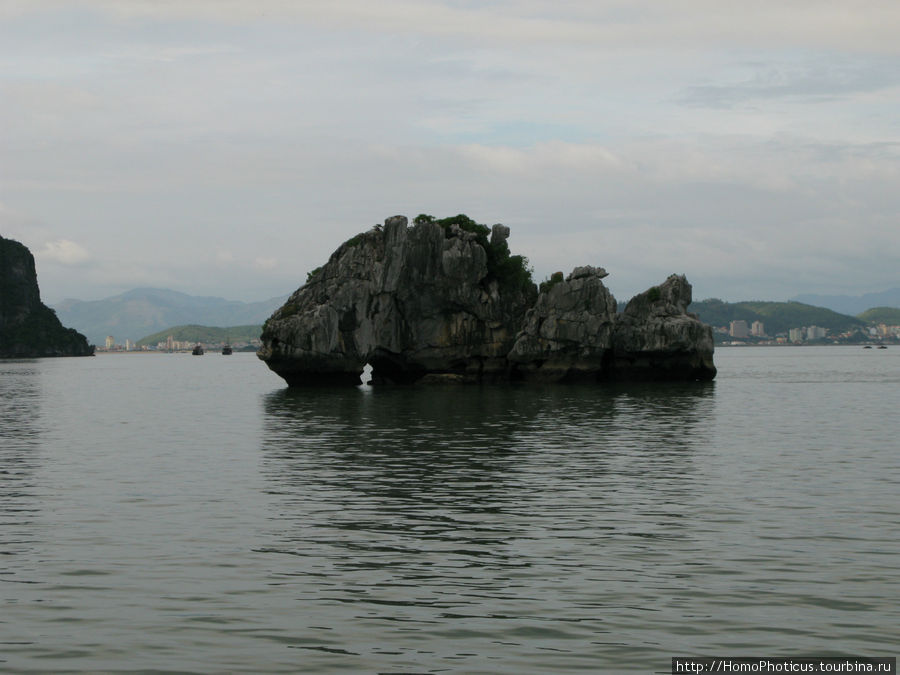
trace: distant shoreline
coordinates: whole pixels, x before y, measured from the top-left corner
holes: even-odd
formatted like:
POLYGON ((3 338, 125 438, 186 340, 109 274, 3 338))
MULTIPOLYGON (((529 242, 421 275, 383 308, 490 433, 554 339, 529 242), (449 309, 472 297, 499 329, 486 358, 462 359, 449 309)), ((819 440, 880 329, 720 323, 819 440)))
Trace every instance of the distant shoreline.
MULTIPOLYGON (((122 355, 145 354, 191 354, 191 350, 174 350, 172 351, 164 350, 96 350, 94 355, 122 355)), ((250 350, 243 350, 235 348, 232 354, 247 353, 256 353, 256 349, 250 350)), ((215 348, 205 348, 206 353, 219 353, 220 350, 215 348)))

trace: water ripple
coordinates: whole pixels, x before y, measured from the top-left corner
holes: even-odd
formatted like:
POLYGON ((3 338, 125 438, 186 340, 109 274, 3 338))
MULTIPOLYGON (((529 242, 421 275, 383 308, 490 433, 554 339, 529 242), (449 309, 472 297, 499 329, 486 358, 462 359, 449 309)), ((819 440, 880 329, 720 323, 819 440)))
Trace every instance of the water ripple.
POLYGON ((698 386, 400 388, 287 390, 250 356, 196 358, 161 355, 0 363, 0 666, 5 670, 195 672, 402 672, 530 673, 663 671, 673 654, 833 652, 890 655, 895 647, 898 596, 895 432, 890 424, 899 381, 887 362, 839 350, 723 350, 717 382, 698 386))

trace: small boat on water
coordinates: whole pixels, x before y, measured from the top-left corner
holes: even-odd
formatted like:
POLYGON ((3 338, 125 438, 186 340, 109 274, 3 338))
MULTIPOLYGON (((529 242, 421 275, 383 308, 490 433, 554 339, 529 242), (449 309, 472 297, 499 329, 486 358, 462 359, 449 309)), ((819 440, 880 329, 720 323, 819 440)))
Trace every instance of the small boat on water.
POLYGON ((192 353, 192 355, 202 355, 204 354, 204 350, 200 343, 199 343, 193 348, 192 353))
POLYGON ((233 351, 232 347, 228 344, 227 344, 223 347, 222 351, 222 355, 230 355, 234 352, 233 351))
POLYGON ((872 349, 872 346, 870 345, 866 345, 862 348, 867 349, 872 349))
POLYGON ((879 349, 887 349, 887 346, 883 344, 880 344, 876 347, 879 349))

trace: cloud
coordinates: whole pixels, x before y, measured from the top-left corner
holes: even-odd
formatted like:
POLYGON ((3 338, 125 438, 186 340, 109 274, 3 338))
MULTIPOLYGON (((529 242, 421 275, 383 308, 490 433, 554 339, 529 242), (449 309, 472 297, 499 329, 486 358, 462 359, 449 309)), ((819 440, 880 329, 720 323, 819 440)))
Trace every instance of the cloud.
POLYGON ((42 271, 42 287, 69 294, 88 277, 119 291, 157 275, 155 284, 252 299, 251 289, 294 287, 341 242, 393 213, 447 215, 463 212, 482 222, 513 226, 513 248, 532 259, 539 276, 584 261, 608 267, 613 283, 641 290, 673 270, 739 289, 777 279, 787 296, 828 283, 877 289, 895 271, 900 147, 893 145, 900 92, 897 0, 867 0, 864 11, 851 3, 695 0, 667 4, 656 0, 286 0, 42 0, 0 1, 0 155, 17 161, 0 163, 0 196, 16 213, 0 206, 0 227, 53 263, 42 271), (843 272, 816 279, 820 267, 843 272))
POLYGON ((529 148, 517 148, 492 145, 474 144, 459 146, 458 153, 475 166, 502 173, 538 173, 546 171, 586 171, 603 172, 618 171, 626 168, 622 159, 607 147, 593 143, 575 143, 553 141, 537 144, 529 148))
POLYGON ((40 221, 1 202, 0 203, 0 236, 16 240, 33 250, 35 240, 40 241, 49 239, 52 235, 40 221))
POLYGON ((532 0, 528 2, 452 2, 437 0, 387 0, 375 3, 368 0, 257 0, 251 3, 243 0, 67 0, 7 0, 0 7, 0 17, 11 19, 63 10, 85 9, 126 22, 165 22, 182 21, 236 24, 294 23, 357 31, 374 31, 393 36, 414 36, 420 39, 450 38, 478 44, 553 45, 576 48, 629 49, 638 48, 696 50, 702 43, 722 46, 835 48, 898 53, 900 47, 895 28, 900 22, 900 7, 895 0, 869 0, 862 9, 857 3, 824 3, 819 0, 758 0, 752 3, 724 2, 720 0, 683 0, 675 4, 652 0, 532 0))
POLYGON ((82 246, 72 241, 65 239, 60 239, 47 242, 37 253, 37 257, 43 260, 52 261, 63 265, 72 266, 82 265, 91 259, 90 253, 82 246))
POLYGON ((18 225, 21 220, 21 216, 1 202, 0 203, 0 227, 6 228, 14 225, 18 225))
POLYGON ((900 86, 900 73, 893 62, 880 59, 860 60, 856 58, 856 62, 828 63, 802 63, 794 64, 786 61, 754 65, 749 76, 738 83, 689 86, 678 100, 688 105, 728 108, 741 104, 771 100, 786 100, 800 102, 818 103, 848 98, 854 95, 876 92, 900 86))

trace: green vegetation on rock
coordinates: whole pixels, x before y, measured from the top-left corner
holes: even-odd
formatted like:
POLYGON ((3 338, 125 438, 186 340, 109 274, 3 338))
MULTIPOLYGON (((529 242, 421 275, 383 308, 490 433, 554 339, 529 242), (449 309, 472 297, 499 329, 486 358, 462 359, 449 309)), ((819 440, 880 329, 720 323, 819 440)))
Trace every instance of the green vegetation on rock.
POLYGON ((464 214, 439 219, 427 214, 419 214, 414 220, 414 224, 436 223, 444 229, 446 238, 452 236, 452 228, 455 224, 459 229, 476 235, 476 241, 485 249, 487 256, 488 280, 496 280, 502 289, 508 291, 520 290, 527 293, 534 289, 533 272, 527 257, 520 255, 510 255, 508 244, 505 239, 494 243, 490 242, 491 227, 476 222, 464 214))
POLYGON ((544 293, 548 292, 554 286, 564 281, 564 276, 562 271, 558 271, 551 274, 549 278, 541 282, 539 286, 539 292, 544 293))
POLYGON ((360 233, 345 241, 341 248, 350 248, 355 247, 362 243, 365 239, 366 233, 360 233))

